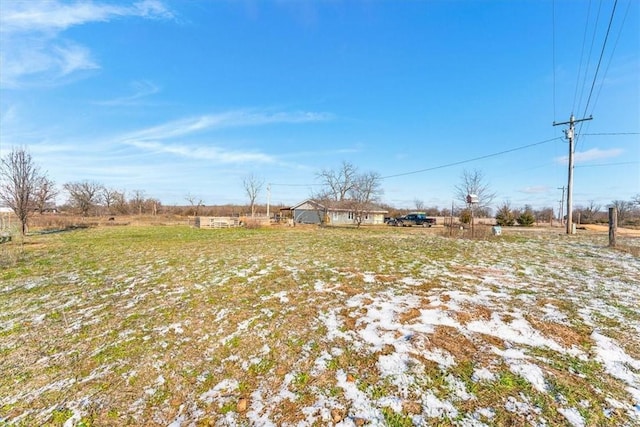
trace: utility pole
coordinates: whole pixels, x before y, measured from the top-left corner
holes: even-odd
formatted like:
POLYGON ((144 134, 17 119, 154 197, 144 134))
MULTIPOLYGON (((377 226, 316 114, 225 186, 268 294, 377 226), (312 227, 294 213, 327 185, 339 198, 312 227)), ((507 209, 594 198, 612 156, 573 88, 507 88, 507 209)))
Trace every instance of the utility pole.
POLYGON ((561 224, 564 224, 564 208, 565 190, 565 186, 561 187, 556 188, 562 190, 562 196, 560 202, 559 221, 560 219, 561 224))
POLYGON ((450 220, 449 237, 453 236, 452 235, 453 225, 454 205, 454 201, 452 199, 452 202, 450 214, 450 220))
POLYGON ((582 121, 592 120, 592 116, 585 118, 576 120, 572 113, 568 122, 563 122, 559 123, 553 122, 553 126, 569 124, 569 129, 564 130, 565 136, 569 142, 569 155, 567 195, 567 213, 566 234, 573 234, 572 213, 573 206, 572 205, 573 180, 574 158, 574 152, 575 148, 574 145, 575 123, 584 122, 582 121))
POLYGON ((269 182, 267 185, 267 206, 266 208, 267 212, 266 214, 268 221, 270 217, 270 205, 271 189, 271 185, 269 182))

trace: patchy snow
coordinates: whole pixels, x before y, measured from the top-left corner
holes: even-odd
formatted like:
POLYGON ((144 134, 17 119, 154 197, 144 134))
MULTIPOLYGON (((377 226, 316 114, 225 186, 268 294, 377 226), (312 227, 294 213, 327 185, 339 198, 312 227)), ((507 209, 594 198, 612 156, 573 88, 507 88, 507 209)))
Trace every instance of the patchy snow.
POLYGON ((483 333, 495 336, 510 342, 538 347, 547 347, 553 350, 573 354, 577 353, 575 349, 565 349, 556 342, 551 339, 544 337, 540 332, 536 330, 524 319, 520 313, 508 313, 516 318, 509 322, 504 322, 500 313, 493 312, 490 321, 474 321, 467 324, 467 329, 472 332, 483 333))
POLYGON ((442 400, 436 396, 430 391, 426 391, 422 397, 422 403, 425 410, 425 415, 430 418, 440 418, 444 416, 451 418, 457 417, 458 411, 452 403, 447 401, 442 400))
POLYGON ((455 365, 455 360, 453 356, 445 350, 437 348, 433 350, 424 350, 421 355, 427 360, 430 360, 437 363, 441 369, 446 370, 446 369, 455 365))
POLYGON ((585 427, 585 421, 576 408, 558 408, 558 412, 564 416, 570 424, 574 427, 585 427))
MULTIPOLYGON (((351 413, 354 417, 368 420, 373 423, 382 421, 383 419, 382 415, 379 409, 378 410, 367 394, 357 388, 357 384, 353 381, 349 381, 346 373, 342 370, 338 370, 336 373, 337 386, 343 389, 345 398, 350 402, 351 409, 351 413)), ((337 424, 340 425, 348 425, 346 424, 337 424)))
POLYGON ((600 361, 604 365, 607 372, 614 377, 626 383, 628 392, 632 395, 635 402, 636 412, 640 413, 640 360, 631 357, 611 339, 599 333, 594 331, 591 336, 596 344, 596 360, 600 361))
POLYGON ((472 380, 477 381, 491 381, 495 380, 495 374, 494 374, 488 369, 484 367, 479 368, 475 369, 472 375, 472 380))
MULTIPOLYGON (((49 278, 18 279, 0 289, 0 295, 24 288, 35 295, 28 306, 4 316, 0 325, 0 351, 17 352, 23 342, 2 337, 19 335, 20 328, 46 329, 58 324, 69 340, 47 337, 46 346, 30 345, 33 382, 15 374, 9 379, 16 392, 5 386, 0 406, 26 408, 1 418, 0 423, 35 419, 44 424, 58 406, 30 407, 44 395, 65 395, 66 426, 77 425, 92 407, 110 404, 108 396, 91 394, 103 384, 124 384, 131 397, 122 412, 136 422, 186 427, 203 423, 231 426, 387 425, 389 417, 398 416, 419 426, 449 422, 456 425, 487 426, 505 419, 538 426, 566 423, 576 427, 590 424, 581 413, 598 414, 629 425, 640 422, 640 360, 636 359, 640 322, 630 313, 639 301, 640 260, 604 251, 592 244, 552 238, 535 243, 457 241, 453 253, 432 261, 427 257, 396 264, 389 259, 379 259, 379 271, 369 255, 351 263, 342 259, 342 248, 328 260, 319 246, 301 258, 293 248, 288 257, 238 252, 235 262, 215 267, 218 254, 201 255, 185 266, 176 266, 169 257, 135 267, 135 273, 113 273, 105 288, 95 292, 89 273, 65 276, 74 287, 63 299, 52 292, 49 278), (606 384, 580 391, 579 400, 554 385, 559 373, 580 380, 596 375, 604 375, 606 384), (64 369, 81 359, 84 354, 90 362, 70 375, 64 369), (493 387, 515 389, 488 400, 484 391, 493 387), (572 268, 565 268, 566 254, 576 252, 589 262, 572 261, 572 268), (110 324, 114 329, 99 329, 116 310, 121 317, 110 324), (139 360, 131 361, 125 350, 131 346, 139 360), (550 412, 539 403, 542 395, 554 409, 550 412), (239 398, 246 399, 247 409, 238 409, 239 398), (278 285, 291 282, 296 285, 281 290, 278 285), (46 369, 57 373, 47 377, 46 369)), ((409 252, 397 253, 400 260, 425 241, 408 234, 409 252)), ((110 275, 108 269, 91 272, 96 278, 110 275)), ((431 238, 426 244, 443 245, 438 238, 431 238)))
POLYGON ((366 283, 375 283, 376 279, 376 277, 375 273, 367 272, 362 274, 362 278, 365 284, 366 283))
POLYGON ((199 399, 209 404, 221 397, 226 396, 237 390, 239 385, 238 381, 234 379, 225 379, 207 391, 203 393, 199 396, 199 399))

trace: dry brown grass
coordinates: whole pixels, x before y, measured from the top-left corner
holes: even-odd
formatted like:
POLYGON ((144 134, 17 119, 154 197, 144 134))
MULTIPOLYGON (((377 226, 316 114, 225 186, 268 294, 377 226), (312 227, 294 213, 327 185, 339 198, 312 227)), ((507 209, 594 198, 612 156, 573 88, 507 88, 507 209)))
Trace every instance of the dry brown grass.
POLYGON ((461 363, 471 361, 477 361, 479 356, 483 353, 478 351, 476 344, 470 340, 463 334, 458 329, 446 326, 438 326, 435 330, 433 334, 430 334, 428 339, 431 349, 443 349, 454 356, 457 363, 461 363))
POLYGON ((590 340, 585 341, 585 336, 581 333, 571 326, 549 321, 545 321, 538 319, 534 316, 529 315, 525 315, 525 319, 537 330, 545 336, 554 340, 569 348, 573 346, 580 348, 585 347, 590 343, 590 340))
POLYGON ((421 316, 421 311, 416 308, 412 308, 407 311, 401 313, 398 319, 400 323, 405 324, 412 323, 413 321, 421 316))
POLYGON ((630 402, 625 382, 609 374, 595 357, 593 329, 615 341, 631 357, 637 340, 631 332, 638 323, 635 260, 622 254, 616 257, 590 237, 541 237, 480 241, 444 239, 427 230, 283 228, 273 229, 197 230, 186 227, 137 227, 130 225, 30 236, 21 260, 0 270, 0 371, 0 422, 23 416, 24 425, 61 425, 74 413, 80 413, 84 425, 168 425, 180 415, 197 425, 252 425, 256 409, 275 424, 298 423, 313 412, 316 425, 331 425, 332 416, 370 424, 399 425, 417 415, 421 421, 441 425, 460 425, 478 418, 477 411, 488 408, 496 412, 493 418, 479 418, 489 425, 545 422, 551 426, 568 422, 557 411, 565 407, 579 408, 587 425, 633 423, 625 411, 613 411, 613 418, 603 419, 609 397, 626 405, 630 402), (538 367, 550 389, 540 393, 519 370, 522 362, 538 367), (517 326, 528 322, 535 335, 559 344, 551 347, 519 338, 517 326), (429 415, 436 400, 453 407, 459 412, 429 415), (516 399, 526 408, 522 414, 505 410, 507 399, 516 399), (488 369, 496 377, 479 381, 472 378, 476 369, 488 369), (366 420, 353 397, 357 393, 368 407, 366 420), (521 352, 521 358, 505 359, 499 354, 506 349, 521 352), (495 322, 506 331, 479 328, 483 322, 495 322), (224 381, 235 381, 236 386, 214 392, 224 381), (580 358, 557 348, 576 347, 580 358), (399 373, 390 373, 381 367, 395 363, 399 373), (398 413, 384 403, 389 401, 400 402, 398 413), (548 313, 566 321, 548 320, 548 313), (450 354, 453 362, 437 359, 450 354), (213 392, 209 401, 200 396, 213 392), (589 310, 588 324, 582 310, 589 310))

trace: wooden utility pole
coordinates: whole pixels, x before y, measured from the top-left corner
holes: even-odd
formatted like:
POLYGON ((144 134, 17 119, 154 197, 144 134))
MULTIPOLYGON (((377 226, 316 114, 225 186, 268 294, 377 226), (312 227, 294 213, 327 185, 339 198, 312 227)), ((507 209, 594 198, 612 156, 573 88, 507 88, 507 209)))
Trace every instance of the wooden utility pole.
POLYGON ((562 194, 560 202, 560 204, 559 219, 562 226, 564 223, 564 210, 565 190, 565 186, 557 188, 562 190, 562 194))
POLYGON ((575 148, 574 144, 575 124, 583 121, 592 120, 592 116, 585 118, 576 120, 572 113, 568 122, 563 122, 559 123, 553 122, 553 126, 569 124, 569 129, 564 131, 565 135, 569 142, 568 176, 567 195, 567 215, 566 234, 573 234, 573 229, 572 212, 573 208, 572 203, 573 181, 574 157, 575 148))
POLYGON ((609 207, 609 247, 615 247, 616 245, 617 218, 617 209, 614 207, 609 207))
POLYGON ((452 235, 453 224, 454 206, 454 202, 452 201, 450 216, 450 222, 449 233, 449 237, 453 236, 452 235))

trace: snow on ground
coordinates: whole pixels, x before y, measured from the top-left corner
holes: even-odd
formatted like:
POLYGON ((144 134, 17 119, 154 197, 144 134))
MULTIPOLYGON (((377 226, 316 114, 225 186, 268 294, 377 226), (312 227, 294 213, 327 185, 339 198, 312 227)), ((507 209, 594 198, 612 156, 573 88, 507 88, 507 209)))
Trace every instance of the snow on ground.
MULTIPOLYGON (((639 341, 640 259, 605 250, 590 242, 545 238, 515 242, 457 241, 451 250, 445 240, 433 237, 406 237, 394 243, 405 250, 398 259, 405 259, 416 246, 440 245, 449 255, 398 262, 362 256, 339 264, 344 249, 309 241, 315 255, 321 246, 328 254, 311 262, 303 257, 243 256, 215 271, 202 255, 188 267, 160 259, 134 273, 111 273, 113 289, 108 299, 102 295, 105 289, 55 297, 53 284, 83 283, 85 273, 70 271, 53 278, 15 278, 1 288, 0 297, 21 288, 36 294, 38 302, 0 317, 0 336, 11 337, 18 324, 43 329, 58 321, 72 340, 61 346, 59 340, 31 363, 57 372, 30 382, 19 362, 0 363, 11 376, 1 382, 0 421, 44 420, 65 413, 64 426, 79 425, 93 407, 110 404, 100 388, 118 385, 130 394, 111 415, 116 419, 178 427, 208 423, 223 426, 246 425, 387 425, 392 421, 423 425, 447 421, 459 425, 483 426, 506 423, 585 426, 605 422, 626 425, 640 424, 640 376, 639 341), (112 318, 115 311, 123 322, 92 336, 87 333, 112 318), (82 349, 92 362, 86 368, 70 373, 82 349), (59 404, 44 403, 39 400, 41 395, 60 396, 59 404), (194 281, 178 280, 172 268, 194 276, 194 281)), ((18 355, 16 342, 0 338, 0 351, 18 355)))

